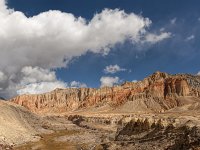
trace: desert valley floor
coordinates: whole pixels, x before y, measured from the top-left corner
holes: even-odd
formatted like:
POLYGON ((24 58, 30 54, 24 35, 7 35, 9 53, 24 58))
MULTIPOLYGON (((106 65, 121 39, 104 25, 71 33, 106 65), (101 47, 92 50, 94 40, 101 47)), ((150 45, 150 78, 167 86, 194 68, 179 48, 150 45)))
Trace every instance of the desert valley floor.
POLYGON ((182 74, 170 75, 166 73, 157 72, 141 81, 136 82, 126 82, 119 86, 99 88, 100 89, 88 88, 81 88, 57 89, 48 93, 36 95, 20 95, 8 101, 0 100, 0 149, 15 150, 53 150, 57 149, 62 150, 130 150, 188 150, 186 149, 196 150, 200 149, 200 77, 187 74, 182 74))

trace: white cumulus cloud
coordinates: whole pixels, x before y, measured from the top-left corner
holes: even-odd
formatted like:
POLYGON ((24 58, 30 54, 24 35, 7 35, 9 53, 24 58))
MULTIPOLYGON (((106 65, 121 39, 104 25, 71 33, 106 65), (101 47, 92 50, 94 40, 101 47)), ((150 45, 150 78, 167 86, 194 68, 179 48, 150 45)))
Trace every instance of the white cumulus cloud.
POLYGON ((175 24, 177 19, 178 18, 174 18, 170 20, 171 25, 172 24, 175 24))
POLYGON ((33 67, 28 66, 21 69, 21 76, 22 76, 19 82, 15 87, 17 94, 39 94, 51 91, 57 88, 63 88, 67 87, 67 83, 62 82, 57 79, 54 71, 50 71, 46 69, 44 69, 37 67, 33 68, 33 67))
POLYGON ((55 81, 56 79, 56 77, 55 72, 51 71, 47 70, 49 69, 44 69, 37 67, 34 68, 29 66, 27 67, 22 68, 21 72, 23 76, 21 81, 23 81, 23 84, 26 84, 38 82, 45 82, 43 81, 48 82, 55 81))
POLYGON ((2 72, 0 70, 0 83, 1 87, 0 85, 0 90, 2 90, 6 87, 7 83, 7 79, 8 79, 6 75, 2 72))
POLYGON ((63 82, 59 81, 55 81, 53 82, 45 82, 33 83, 22 86, 21 86, 19 90, 17 90, 17 92, 19 95, 26 94, 40 94, 44 93, 49 92, 56 89, 57 88, 65 88, 66 86, 63 82))
MULTIPOLYGON (((50 78, 55 78, 55 73, 49 74, 51 69, 66 67, 71 59, 82 55, 88 52, 99 53, 104 55, 109 53, 110 49, 118 43, 122 44, 127 40, 131 41, 134 44, 142 41, 148 32, 145 30, 151 25, 151 20, 135 14, 133 13, 127 13, 122 10, 116 9, 105 9, 101 12, 95 15, 90 21, 82 17, 75 17, 73 14, 54 10, 43 12, 35 16, 28 17, 22 12, 9 9, 6 4, 5 0, 0 0, 0 70, 7 78, 5 82, 0 84, 0 96, 10 97, 22 92, 18 92, 21 90, 16 88, 16 86, 22 84, 30 89, 31 85, 41 82, 40 87, 44 86, 44 83, 49 82, 50 78), (23 68, 27 66, 31 66, 33 70, 29 74, 30 68, 23 68), (42 78, 38 70, 43 74, 47 73, 42 78)), ((155 39, 147 41, 153 43, 158 42, 166 37, 166 33, 165 32, 158 35, 151 36, 155 39)), ((34 86, 35 89, 41 89, 37 86, 34 86)))
POLYGON ((121 68, 120 66, 116 64, 117 65, 112 65, 106 66, 106 68, 104 70, 105 73, 109 73, 113 74, 121 71, 126 71, 126 69, 125 68, 121 68))
POLYGON ((70 83, 70 87, 75 88, 83 88, 88 86, 84 83, 82 83, 77 81, 73 81, 70 83))
POLYGON ((200 76, 200 71, 196 74, 200 76))
POLYGON ((112 87, 114 85, 119 83, 120 81, 119 77, 112 77, 108 76, 104 76, 100 78, 101 86, 102 87, 109 86, 107 87, 112 87))
POLYGON ((135 83, 139 81, 135 80, 132 80, 132 82, 134 82, 135 83))
POLYGON ((189 41, 195 38, 195 36, 193 35, 188 36, 185 40, 188 41, 189 41))
POLYGON ((4 82, 6 79, 7 81, 7 79, 6 75, 2 72, 0 70, 0 82, 4 82))
POLYGON ((153 34, 150 33, 146 35, 145 40, 146 42, 155 43, 159 42, 163 40, 171 37, 171 33, 167 32, 164 32, 159 35, 153 34))
POLYGON ((79 82, 77 81, 73 81, 69 84, 61 81, 57 79, 54 71, 51 71, 47 69, 43 69, 38 67, 32 68, 34 67, 26 66, 28 67, 24 67, 21 71, 21 79, 19 83, 15 88, 17 92, 17 94, 39 94, 47 92, 49 92, 56 89, 57 88, 65 88, 70 87, 75 88, 86 87, 88 86, 84 83, 79 82))

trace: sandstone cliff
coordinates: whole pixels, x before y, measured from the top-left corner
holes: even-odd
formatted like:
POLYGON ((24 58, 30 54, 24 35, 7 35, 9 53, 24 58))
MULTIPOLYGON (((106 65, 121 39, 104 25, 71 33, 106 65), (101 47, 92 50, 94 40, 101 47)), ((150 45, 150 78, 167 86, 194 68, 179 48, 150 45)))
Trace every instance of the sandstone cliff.
POLYGON ((93 88, 77 88, 57 89, 51 92, 43 94, 33 95, 23 95, 15 97, 11 101, 27 108, 34 112, 39 113, 43 113, 47 112, 50 113, 61 112, 74 111, 92 107, 96 109, 107 106, 111 111, 126 112, 160 112, 165 111, 178 106, 182 106, 190 104, 195 104, 200 102, 200 77, 187 74, 182 74, 170 75, 166 73, 159 72, 155 72, 155 73, 141 81, 135 82, 126 82, 119 86, 109 87, 105 87, 97 89, 93 88))

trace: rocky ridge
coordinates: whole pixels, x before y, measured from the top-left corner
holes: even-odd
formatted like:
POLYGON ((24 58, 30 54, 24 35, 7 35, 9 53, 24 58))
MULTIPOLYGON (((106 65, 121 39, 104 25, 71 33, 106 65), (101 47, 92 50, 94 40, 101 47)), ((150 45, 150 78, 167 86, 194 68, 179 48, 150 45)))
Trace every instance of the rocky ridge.
POLYGON ((168 114, 143 114, 139 115, 135 114, 117 115, 118 114, 112 115, 109 114, 105 115, 100 114, 98 115, 90 115, 86 116, 80 115, 68 115, 67 118, 75 124, 81 127, 97 131, 97 130, 105 135, 102 146, 103 144, 106 148, 110 150, 119 149, 135 149, 140 150, 146 149, 179 150, 198 149, 200 145, 200 120, 199 116, 193 117, 191 114, 186 116, 181 116, 177 113, 175 117, 168 114))
POLYGON ((172 75, 165 73, 159 72, 155 72, 155 73, 141 81, 135 82, 125 82, 124 84, 112 87, 105 87, 97 89, 93 88, 77 88, 57 89, 51 92, 43 94, 33 95, 23 95, 15 97, 11 101, 27 108, 33 112, 40 113, 48 113, 65 112, 81 110, 90 108, 94 108, 97 110, 103 107, 107 107, 108 111, 127 112, 163 112, 170 109, 187 105, 197 105, 200 101, 200 76, 195 76, 187 74, 178 74, 172 75))

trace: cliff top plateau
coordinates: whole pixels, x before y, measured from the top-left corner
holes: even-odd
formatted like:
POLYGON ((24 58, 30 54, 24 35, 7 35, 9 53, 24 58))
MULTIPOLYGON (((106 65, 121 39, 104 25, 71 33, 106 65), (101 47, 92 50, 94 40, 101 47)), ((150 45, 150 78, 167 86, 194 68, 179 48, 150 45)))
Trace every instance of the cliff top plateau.
POLYGON ((196 110, 198 111, 200 99, 200 76, 198 76, 187 74, 178 74, 172 75, 158 71, 141 81, 135 82, 126 82, 121 85, 117 85, 112 87, 103 87, 98 89, 94 88, 77 88, 57 89, 49 93, 30 95, 31 94, 21 95, 9 100, 27 108, 33 112, 45 114, 48 113, 66 113, 73 112, 116 113, 154 113, 165 112, 171 110, 176 111, 176 108, 181 108, 178 110, 196 110))

